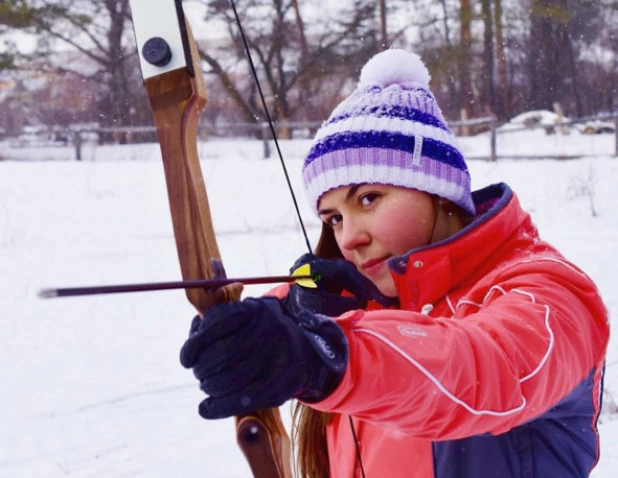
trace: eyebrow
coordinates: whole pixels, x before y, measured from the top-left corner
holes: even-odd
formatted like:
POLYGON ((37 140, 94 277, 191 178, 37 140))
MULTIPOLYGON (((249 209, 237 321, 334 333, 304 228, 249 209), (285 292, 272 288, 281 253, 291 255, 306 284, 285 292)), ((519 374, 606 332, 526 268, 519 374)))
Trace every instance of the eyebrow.
MULTIPOLYGON (((344 201, 347 202, 353 197, 354 197, 356 193, 358 190, 362 185, 353 185, 348 191, 347 193, 344 201)), ((331 207, 331 209, 321 209, 318 211, 318 215, 330 214, 334 211, 331 207)))

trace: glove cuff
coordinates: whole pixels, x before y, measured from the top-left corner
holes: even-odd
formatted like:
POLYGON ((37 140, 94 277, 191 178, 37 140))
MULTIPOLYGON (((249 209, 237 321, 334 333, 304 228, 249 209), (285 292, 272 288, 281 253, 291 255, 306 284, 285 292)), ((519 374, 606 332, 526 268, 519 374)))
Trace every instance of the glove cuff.
POLYGON ((308 372, 300 392, 295 397, 306 402, 315 402, 323 400, 335 390, 343 378, 348 363, 349 351, 347 339, 341 327, 333 320, 325 316, 304 311, 298 315, 298 323, 308 341, 310 347, 308 372))

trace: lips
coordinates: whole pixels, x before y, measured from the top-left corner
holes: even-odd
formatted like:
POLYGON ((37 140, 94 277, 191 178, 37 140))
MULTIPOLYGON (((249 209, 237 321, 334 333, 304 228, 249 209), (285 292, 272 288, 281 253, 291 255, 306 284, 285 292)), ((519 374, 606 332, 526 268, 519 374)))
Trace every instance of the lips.
POLYGON ((361 264, 361 268, 365 274, 370 276, 376 274, 384 264, 386 260, 390 256, 386 255, 386 256, 380 258, 372 259, 366 261, 361 264))

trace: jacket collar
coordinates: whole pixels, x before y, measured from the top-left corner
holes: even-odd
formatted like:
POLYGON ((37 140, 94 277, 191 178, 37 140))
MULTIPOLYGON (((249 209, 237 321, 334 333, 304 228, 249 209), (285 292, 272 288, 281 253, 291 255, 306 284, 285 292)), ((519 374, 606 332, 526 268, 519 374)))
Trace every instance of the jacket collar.
POLYGON ((476 207, 477 215, 473 222, 453 236, 437 243, 410 251, 404 255, 389 259, 388 264, 398 289, 401 308, 415 310, 427 303, 433 303, 451 290, 476 280, 493 268, 496 261, 490 259, 499 248, 506 247, 514 240, 524 223, 528 222, 533 236, 537 235, 528 214, 521 209, 518 199, 510 187, 503 183, 499 183, 474 192, 473 199, 476 207))

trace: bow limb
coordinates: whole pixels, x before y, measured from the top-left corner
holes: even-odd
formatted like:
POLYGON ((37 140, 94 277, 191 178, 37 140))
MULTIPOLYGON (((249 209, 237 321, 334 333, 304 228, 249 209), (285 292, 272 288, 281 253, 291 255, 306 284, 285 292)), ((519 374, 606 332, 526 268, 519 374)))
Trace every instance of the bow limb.
MULTIPOLYGON (((152 109, 161 149, 174 231, 183 280, 221 278, 225 275, 212 223, 208 199, 199 161, 196 138, 199 118, 208 101, 197 50, 189 27, 185 19, 180 0, 130 0, 142 73, 152 109)), ((236 418, 237 440, 256 478, 291 478, 290 442, 277 409, 267 409, 236 418)), ((214 292, 201 289, 186 290, 188 299, 201 313, 218 303, 239 299, 242 287, 239 283, 221 288, 214 292)))

